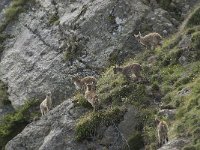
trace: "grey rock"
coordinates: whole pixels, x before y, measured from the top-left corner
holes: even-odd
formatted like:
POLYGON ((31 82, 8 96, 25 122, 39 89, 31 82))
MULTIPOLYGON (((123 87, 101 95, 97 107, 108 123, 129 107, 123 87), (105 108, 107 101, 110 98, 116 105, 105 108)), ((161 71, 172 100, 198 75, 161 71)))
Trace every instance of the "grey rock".
POLYGON ((185 56, 181 56, 178 60, 181 65, 185 65, 189 62, 187 62, 187 58, 185 56))
POLYGON ((180 49, 184 49, 185 50, 189 48, 191 44, 191 35, 186 35, 188 36, 183 36, 181 40, 178 45, 178 46, 180 49))
POLYGON ((57 149, 62 150, 75 150, 75 149, 79 150, 96 149, 101 150, 107 147, 112 150, 122 149, 122 148, 127 146, 126 142, 121 133, 117 124, 109 127, 103 126, 104 127, 99 127, 97 132, 98 134, 97 136, 91 137, 91 140, 86 140, 82 142, 77 142, 75 139, 75 126, 77 121, 86 111, 86 109, 79 107, 75 107, 73 103, 72 104, 72 99, 68 99, 61 104, 56 107, 38 120, 33 122, 26 126, 24 130, 10 141, 7 144, 5 148, 7 150, 24 150, 22 149, 31 150, 53 150, 57 149))
MULTIPOLYGON (((88 0, 83 2, 79 1, 66 1, 62 0, 56 1, 56 6, 52 4, 50 0, 42 1, 43 0, 38 0, 36 5, 24 13, 20 14, 18 21, 15 21, 5 30, 14 37, 5 41, 5 47, 6 49, 3 53, 0 64, 0 79, 8 85, 9 98, 15 108, 24 104, 25 101, 35 98, 39 99, 43 99, 47 91, 52 91, 54 105, 57 105, 72 94, 74 87, 71 81, 71 75, 78 74, 84 76, 89 75, 93 75, 98 73, 95 68, 101 68, 107 65, 107 61, 110 55, 116 47, 123 47, 123 51, 134 53, 134 40, 128 44, 126 40, 135 25, 136 21, 145 15, 145 11, 149 9, 149 8, 137 0, 119 1, 108 1, 100 0, 90 1, 88 0), (83 53, 78 57, 83 61, 74 60, 73 64, 68 61, 64 61, 64 52, 66 49, 62 43, 67 42, 72 33, 89 40, 81 45, 87 50, 87 57, 83 53), (60 25, 49 25, 49 18, 54 15, 56 11, 58 11, 60 25), (113 15, 113 20, 108 16, 113 15), (90 69, 87 68, 89 64, 90 69)), ((139 44, 135 39, 135 43, 139 44)))
POLYGON ((191 93, 191 89, 187 87, 185 88, 184 88, 180 91, 178 93, 179 96, 186 96, 191 93))
POLYGON ((170 120, 174 120, 175 118, 176 113, 176 109, 161 109, 160 111, 159 109, 158 115, 164 117, 165 117, 170 120))
POLYGON ((120 122, 119 126, 118 124, 119 130, 123 135, 125 139, 129 139, 131 135, 135 130, 135 128, 138 123, 138 121, 134 118, 136 118, 138 114, 138 110, 135 108, 131 106, 128 106, 128 109, 125 115, 124 116, 124 120, 120 122), (131 118, 133 119, 130 119, 131 118))
POLYGON ((166 144, 164 145, 160 148, 157 150, 181 150, 185 145, 189 143, 189 140, 181 138, 179 139, 175 139, 171 140, 166 144))
POLYGON ((117 131, 116 133, 116 129, 112 126, 111 126, 109 127, 108 127, 104 133, 103 139, 102 137, 100 144, 101 143, 103 145, 108 146, 106 147, 110 146, 111 142, 112 144, 116 142, 119 135, 117 131))
POLYGON ((162 34, 165 36, 176 31, 175 20, 170 20, 171 16, 167 11, 156 6, 153 10, 141 0, 131 0, 109 1, 99 0, 73 1, 57 0, 54 5, 51 0, 38 0, 36 5, 32 6, 25 12, 20 14, 18 20, 14 21, 5 30, 14 37, 5 41, 5 50, 1 58, 0 67, 0 79, 8 84, 9 98, 15 108, 24 104, 25 101, 35 98, 40 99, 44 98, 46 91, 52 91, 53 95, 53 100, 54 106, 58 105, 65 99, 71 96, 74 88, 71 78, 75 73, 82 76, 91 75, 97 75, 99 72, 99 68, 103 68, 109 64, 108 59, 115 48, 120 50, 118 58, 119 63, 127 57, 136 53, 143 48, 133 36, 132 32, 143 30, 145 34, 153 31, 161 33, 165 30, 167 34, 162 34), (74 58, 73 64, 71 61, 64 61, 64 54, 67 48, 68 43, 72 34, 82 39, 78 42, 82 47, 83 51, 87 51, 87 55, 83 52, 74 58), (50 24, 49 19, 57 13, 60 24, 50 24))
POLYGON ((30 123, 23 131, 10 141, 7 144, 5 148, 7 150, 22 150, 24 149, 33 150, 37 149, 42 150, 53 150, 57 149, 61 150, 68 149, 86 149, 86 145, 78 143, 74 140, 74 138, 75 118, 70 114, 69 110, 73 109, 73 104, 70 100, 66 100, 68 101, 64 101, 61 105, 59 105, 44 116, 40 118, 40 120, 30 123))

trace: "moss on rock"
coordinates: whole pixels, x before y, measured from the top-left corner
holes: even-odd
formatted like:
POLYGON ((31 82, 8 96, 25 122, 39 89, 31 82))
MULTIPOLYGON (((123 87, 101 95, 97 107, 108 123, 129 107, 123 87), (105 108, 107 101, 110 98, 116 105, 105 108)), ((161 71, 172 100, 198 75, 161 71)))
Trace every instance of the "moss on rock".
POLYGON ((35 100, 33 100, 26 103, 26 104, 14 112, 15 113, 8 114, 1 120, 0 127, 0 149, 3 149, 8 141, 9 141, 24 129, 25 126, 32 121, 34 117, 39 116, 39 110, 37 114, 36 111, 38 109, 36 109, 39 105, 39 101, 35 100))
POLYGON ((95 135, 100 124, 108 126, 113 124, 114 123, 116 124, 120 122, 121 118, 122 119, 126 109, 118 107, 113 107, 115 108, 111 108, 104 111, 95 112, 89 113, 80 118, 76 125, 75 132, 76 136, 76 140, 81 141, 95 135))

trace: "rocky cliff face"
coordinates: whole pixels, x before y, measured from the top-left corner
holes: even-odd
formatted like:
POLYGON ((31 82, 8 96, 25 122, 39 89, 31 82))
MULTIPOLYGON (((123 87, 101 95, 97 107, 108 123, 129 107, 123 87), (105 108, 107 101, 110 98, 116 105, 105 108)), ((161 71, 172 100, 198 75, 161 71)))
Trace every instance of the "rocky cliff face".
MULTIPOLYGON (((28 100, 33 98, 42 100, 47 91, 51 91, 53 95, 53 103, 55 108, 46 115, 28 125, 24 130, 9 142, 6 146, 6 150, 33 150, 38 149, 42 150, 69 149, 78 149, 82 150, 89 149, 102 149, 107 148, 112 150, 127 148, 128 146, 126 139, 130 138, 132 132, 138 127, 136 114, 139 112, 136 108, 129 108, 118 125, 114 126, 101 126, 98 130, 99 137, 92 137, 79 143, 75 139, 75 127, 78 119, 89 110, 79 107, 75 107, 72 99, 68 99, 73 95, 74 87, 71 78, 74 75, 94 75, 98 77, 102 69, 106 68, 108 65, 118 63, 118 64, 140 52, 143 48, 132 35, 140 31, 144 34, 154 31, 160 33, 164 38, 178 30, 178 27, 190 9, 198 0, 189 1, 189 0, 182 1, 172 0, 168 7, 155 1, 141 0, 59 0, 36 0, 34 5, 27 4, 25 12, 20 13, 18 18, 9 24, 4 33, 11 35, 3 43, 5 48, 1 56, 0 69, 0 79, 8 85, 9 98, 14 108, 22 105, 28 100)), ((172 147, 176 140, 170 145, 166 145, 164 148, 172 147)), ((6 6, 0 4, 0 8, 6 6)), ((3 10, 0 15, 4 15, 3 10)), ((178 148, 183 147, 178 145, 178 148)))
POLYGON ((84 109, 80 107, 74 107, 73 100, 69 99, 56 107, 49 113, 43 117, 40 118, 40 120, 31 123, 19 134, 14 138, 6 145, 5 149, 10 150, 26 150, 24 149, 33 150, 37 149, 42 150, 57 150, 55 149, 64 150, 68 149, 71 150, 76 150, 74 149, 80 150, 97 149, 99 150, 107 148, 112 149, 122 149, 127 147, 126 142, 124 137, 122 137, 122 133, 127 137, 130 133, 136 124, 136 123, 133 118, 133 122, 129 121, 130 114, 134 118, 136 115, 136 111, 131 106, 127 111, 125 115, 125 119, 120 123, 119 128, 115 126, 111 126, 107 127, 102 125, 98 130, 99 137, 90 137, 90 140, 86 140, 82 142, 76 142, 75 131, 76 123, 78 118, 85 113, 86 113, 87 109, 84 109))
MULTIPOLYGON (((137 33, 140 29, 149 28, 145 31, 151 30, 156 31, 164 35, 174 32, 179 21, 172 17, 171 14, 159 7, 152 10, 151 4, 136 0, 121 1, 117 0, 113 1, 94 0, 80 1, 64 1, 60 0, 55 2, 48 0, 43 1, 37 0, 34 6, 29 6, 25 12, 20 14, 18 19, 14 20, 7 28, 5 32, 10 34, 11 38, 5 41, 5 50, 1 58, 0 69, 1 67, 0 76, 3 81, 8 84, 9 99, 14 107, 20 106, 27 100, 31 98, 43 98, 45 92, 51 90, 54 96, 54 103, 58 104, 69 96, 73 89, 72 84, 70 79, 73 74, 87 74, 92 75, 97 73, 96 68, 107 66, 110 55, 120 49, 118 58, 123 60, 128 55, 132 55, 142 49, 133 36, 133 33, 137 33), (64 61, 64 53, 69 53, 70 42, 71 37, 79 38, 78 46, 81 52, 75 54, 72 61, 64 61)), ((187 4, 187 9, 191 6, 187 4)))

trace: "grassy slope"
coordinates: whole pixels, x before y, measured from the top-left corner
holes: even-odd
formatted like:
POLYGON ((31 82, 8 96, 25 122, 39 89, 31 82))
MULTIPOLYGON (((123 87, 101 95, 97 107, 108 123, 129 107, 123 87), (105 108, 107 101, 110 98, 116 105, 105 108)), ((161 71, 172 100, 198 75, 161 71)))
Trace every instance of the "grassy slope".
MULTIPOLYGON (((200 149, 200 73, 200 19, 200 7, 192 12, 181 28, 180 32, 165 40, 162 48, 158 48, 153 51, 145 51, 134 58, 126 62, 125 64, 129 63, 138 62, 143 65, 143 75, 149 82, 148 84, 140 83, 128 83, 122 75, 113 75, 112 67, 107 69, 102 75, 98 82, 98 94, 102 104, 104 106, 110 105, 119 107, 120 105, 130 104, 139 108, 141 113, 138 117, 138 121, 137 134, 133 132, 133 136, 128 139, 131 148, 136 150, 135 146, 138 145, 137 149, 146 145, 147 149, 156 149, 156 134, 154 122, 154 117, 157 113, 157 106, 152 103, 154 98, 156 97, 156 93, 162 94, 162 103, 175 107, 177 111, 176 117, 174 121, 167 120, 167 118, 163 118, 170 124, 170 130, 169 135, 171 139, 175 137, 185 137, 190 139, 192 142, 183 149, 200 149), (184 49, 180 48, 179 43, 186 36, 191 38, 191 42, 189 42, 188 47, 184 49), (153 57, 157 58, 153 65, 149 66, 148 58, 153 57), (187 64, 182 65, 179 61, 181 56, 185 56, 187 64), (186 95, 180 94, 184 91, 189 92, 186 95)), ((110 108, 104 107, 103 111, 110 108)), ((84 100, 82 98, 81 104, 84 100)))
POLYGON ((141 61, 141 56, 137 58, 140 62, 144 63, 144 59, 152 55, 157 56, 157 62, 152 68, 157 75, 159 75, 159 78, 154 78, 155 74, 151 74, 150 80, 153 82, 159 81, 162 93, 164 95, 162 99, 165 105, 170 105, 174 106, 177 110, 176 118, 175 121, 171 122, 170 131, 170 137, 186 137, 191 139, 190 145, 186 146, 185 149, 200 149, 200 73, 200 18, 200 7, 197 7, 189 16, 189 17, 184 24, 179 33, 175 34, 172 38, 165 40, 164 46, 155 50, 154 52, 146 53, 146 55, 143 54, 143 61, 141 61), (192 39, 188 42, 188 47, 184 49, 180 48, 179 43, 186 36, 192 39), (186 57, 186 65, 181 65, 179 58, 182 56, 186 57), (189 94, 180 94, 184 91, 189 94))

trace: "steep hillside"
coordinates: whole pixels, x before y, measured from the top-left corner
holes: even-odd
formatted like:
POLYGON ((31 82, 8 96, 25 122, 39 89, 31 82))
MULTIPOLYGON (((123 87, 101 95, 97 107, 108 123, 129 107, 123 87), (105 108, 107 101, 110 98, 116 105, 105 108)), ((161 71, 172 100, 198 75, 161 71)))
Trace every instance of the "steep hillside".
POLYGON ((0 12, 3 21, 0 25, 0 47, 1 51, 0 78, 4 82, 0 82, 0 104, 2 108, 12 105, 16 110, 0 119, 0 148, 8 150, 37 150, 57 150, 73 149, 81 150, 94 149, 100 150, 104 149, 115 150, 127 149, 132 150, 154 150, 158 149, 163 150, 177 149, 190 150, 200 150, 200 144, 200 60, 200 2, 196 0, 191 1, 165 0, 156 1, 140 0, 118 0, 114 1, 106 0, 67 1, 61 0, 56 1, 44 0, 30 1, 14 0, 0 7, 6 8, 0 12), (97 93, 102 107, 94 113, 91 106, 84 97, 83 92, 76 91, 70 77, 78 74, 82 76, 93 75, 97 77, 97 93), (154 50, 144 49, 132 34, 140 32, 144 34, 154 31, 159 32, 164 38, 162 47, 158 47, 154 50), (114 74, 115 64, 125 66, 133 63, 139 63, 142 67, 142 79, 135 81, 130 81, 121 73, 114 74), (169 126, 169 142, 160 148, 156 131, 155 118, 165 120, 169 126), (40 118, 39 109, 39 104, 48 90, 53 92, 53 110, 40 118))
POLYGON ((120 62, 126 58, 131 57, 142 49, 140 45, 133 36, 133 33, 137 33, 140 29, 144 34, 154 30, 165 36, 177 31, 178 26, 185 16, 188 10, 195 4, 196 0, 183 2, 176 1, 166 4, 162 1, 158 4, 149 2, 144 0, 113 0, 106 0, 67 1, 63 0, 56 1, 48 0, 45 1, 41 0, 36 1, 32 0, 27 1, 21 0, 12 0, 0 14, 4 16, 0 24, 0 30, 3 36, 0 48, 2 52, 0 67, 0 77, 2 81, 8 85, 9 99, 14 107, 16 108, 24 104, 27 99, 44 98, 44 93, 51 89, 55 99, 54 104, 58 104, 71 95, 73 88, 71 88, 71 77, 76 74, 84 76, 97 74, 109 64, 108 59, 112 65, 116 55, 120 56, 118 60, 120 62))

